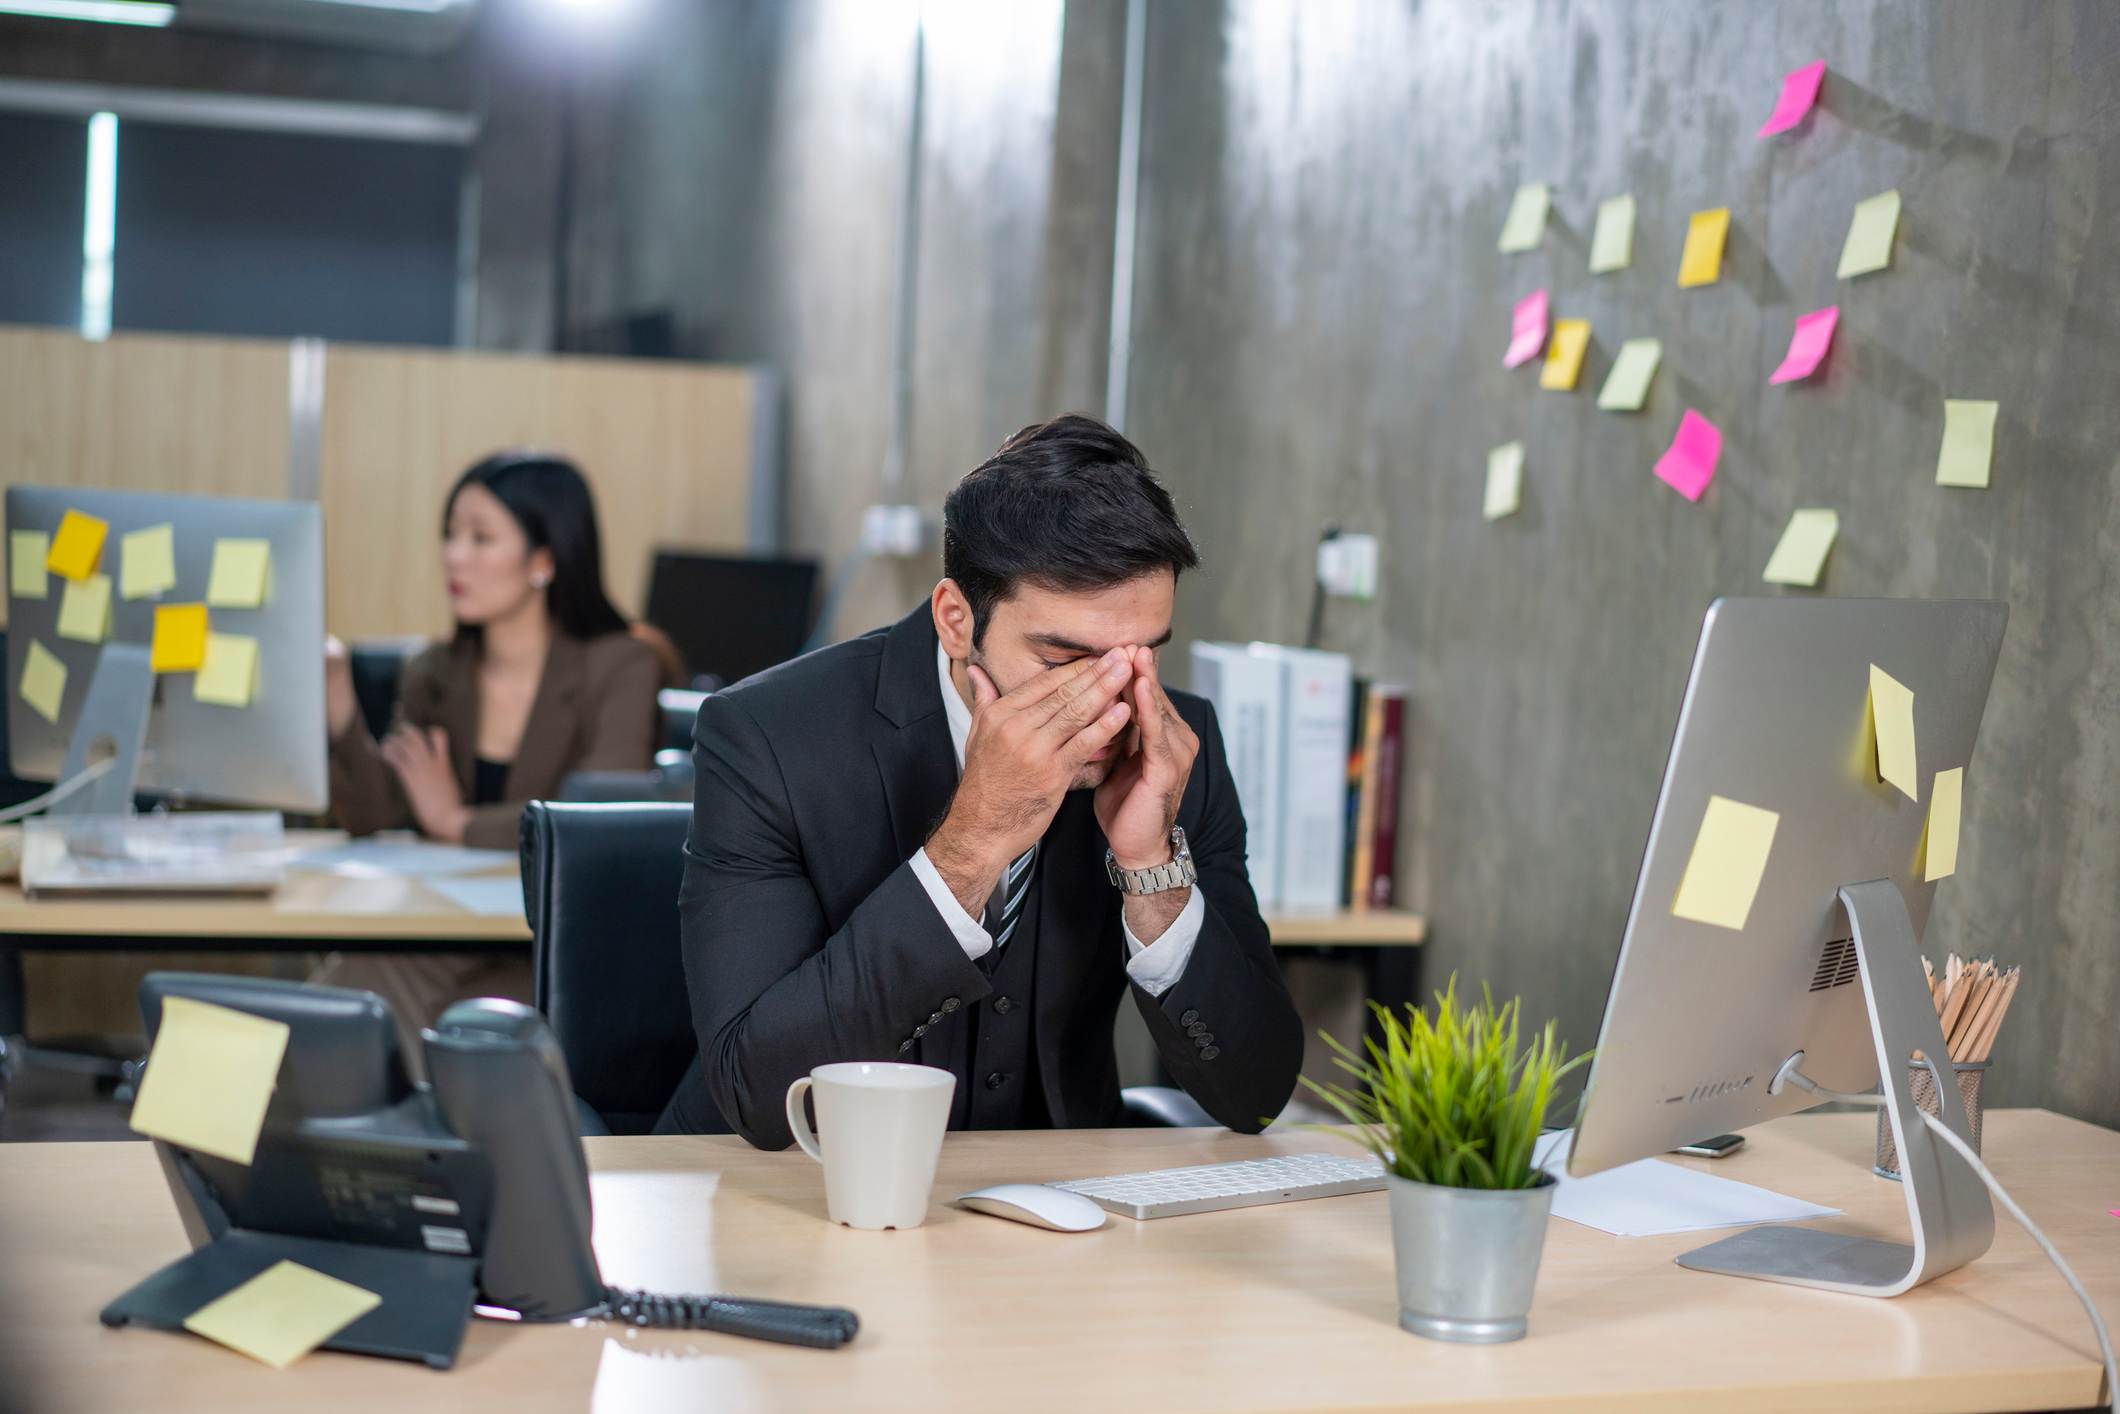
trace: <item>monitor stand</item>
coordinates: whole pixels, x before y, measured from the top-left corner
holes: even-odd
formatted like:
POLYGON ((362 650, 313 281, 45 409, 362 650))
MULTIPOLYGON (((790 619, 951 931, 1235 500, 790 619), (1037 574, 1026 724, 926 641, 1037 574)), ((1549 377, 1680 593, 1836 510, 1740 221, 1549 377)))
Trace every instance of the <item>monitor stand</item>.
MULTIPOLYGON (((1797 1227, 1761 1226, 1679 1256, 1678 1263, 1686 1268, 1877 1297, 1895 1296, 1975 1260, 1989 1249, 1994 1229, 1993 1205, 1977 1172, 1926 1128, 1911 1092, 1908 1064, 1917 1050, 1948 1073, 1946 1045, 1903 896, 1891 879, 1847 885, 1837 895, 1850 921, 1882 1083, 1883 1105, 1897 1145, 1911 1228, 1911 1245, 1797 1227)), ((1945 1073, 1936 1087, 1943 1122, 1970 1144, 1972 1131, 1955 1078, 1945 1073)), ((1780 1086, 1803 1057, 1800 1051, 1775 1079, 1780 1086)))
POLYGON ((112 769, 80 791, 53 804, 52 815, 131 815, 155 682, 149 648, 136 644, 108 643, 102 649, 58 779, 69 782, 97 760, 113 759, 112 769))

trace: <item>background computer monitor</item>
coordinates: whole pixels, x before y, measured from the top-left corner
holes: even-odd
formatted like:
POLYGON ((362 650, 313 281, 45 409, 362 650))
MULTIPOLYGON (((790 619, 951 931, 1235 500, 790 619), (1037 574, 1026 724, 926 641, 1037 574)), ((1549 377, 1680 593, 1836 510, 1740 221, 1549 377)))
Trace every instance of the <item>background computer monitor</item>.
POLYGON ((672 638, 692 675, 712 675, 727 685, 801 654, 811 626, 818 565, 812 560, 759 557, 730 557, 662 550, 653 558, 645 618, 672 638))
POLYGON ((1901 892, 1918 943, 1936 890, 1916 864, 1937 771, 1970 765, 2008 614, 2002 603, 1778 599, 1716 601, 1706 614, 1629 915, 1568 1166, 1571 1175, 1592 1173, 1819 1104, 1821 1100, 1796 1088, 1768 1094, 1779 1067, 1799 1050, 1808 1076, 1837 1091, 1865 1092, 1879 1080, 1877 1053, 1838 889, 1845 885, 1889 878, 1901 892), (1679 918, 1671 910, 1711 794, 1774 811, 1780 816, 1767 863, 1742 931, 1679 918), (1920 801, 1876 779, 1868 707, 1872 663, 1913 691, 1920 801))
POLYGON ((217 539, 261 539, 270 543, 268 593, 259 609, 209 608, 214 631, 247 635, 258 641, 258 681, 250 707, 234 708, 195 701, 191 673, 157 676, 136 785, 140 791, 314 813, 326 808, 328 791, 323 669, 324 613, 322 525, 317 504, 23 486, 5 492, 7 531, 55 532, 67 510, 75 509, 109 523, 99 571, 112 578, 110 627, 103 645, 74 641, 56 633, 65 582, 50 574, 41 599, 9 592, 7 633, 8 753, 13 774, 38 781, 57 779, 105 644, 150 645, 157 604, 204 603, 217 539), (123 536, 167 523, 173 528, 175 587, 154 597, 125 600, 119 593, 123 536), (48 721, 25 701, 20 690, 27 655, 34 640, 67 668, 59 720, 48 721))

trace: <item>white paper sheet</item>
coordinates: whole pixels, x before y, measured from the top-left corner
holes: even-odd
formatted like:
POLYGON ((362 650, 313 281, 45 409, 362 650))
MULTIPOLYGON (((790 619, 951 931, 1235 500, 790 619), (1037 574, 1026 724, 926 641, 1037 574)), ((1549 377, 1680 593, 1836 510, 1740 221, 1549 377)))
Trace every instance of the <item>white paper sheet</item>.
POLYGON ((1541 1136, 1534 1150, 1534 1163, 1546 1167, 1558 1182, 1551 1211, 1555 1216, 1619 1236, 1651 1236, 1766 1223, 1794 1222, 1841 1215, 1841 1210, 1809 1203, 1756 1186, 1710 1175, 1656 1158, 1642 1160, 1584 1178, 1571 1178, 1564 1170, 1573 1131, 1559 1131, 1541 1136))
POLYGON ((444 877, 427 879, 427 886, 472 913, 497 916, 524 916, 522 885, 516 876, 499 877, 444 877))
POLYGON ((392 832, 290 853, 287 864, 293 868, 362 877, 396 876, 429 879, 510 871, 517 867, 517 856, 511 851, 475 849, 423 840, 408 834, 392 832))

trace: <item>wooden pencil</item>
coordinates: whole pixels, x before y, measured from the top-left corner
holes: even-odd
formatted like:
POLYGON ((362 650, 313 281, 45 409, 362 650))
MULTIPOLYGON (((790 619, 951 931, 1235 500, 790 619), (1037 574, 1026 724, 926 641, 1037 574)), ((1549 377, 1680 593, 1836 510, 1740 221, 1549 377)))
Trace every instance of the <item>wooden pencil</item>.
POLYGON ((1976 997, 1969 1002, 1961 1029, 1951 1049, 1952 1059, 1956 1062, 1970 1062, 1978 1039, 1983 1035, 2001 995, 2002 987, 2001 979, 1994 976, 1986 976, 1981 979, 1976 997))
POLYGON ((1976 1038, 1973 1059, 1979 1062, 1988 1062, 2001 1025, 2021 979, 2021 967, 2010 969, 2005 979, 1998 1005, 1993 1009, 1983 1032, 1976 1038))

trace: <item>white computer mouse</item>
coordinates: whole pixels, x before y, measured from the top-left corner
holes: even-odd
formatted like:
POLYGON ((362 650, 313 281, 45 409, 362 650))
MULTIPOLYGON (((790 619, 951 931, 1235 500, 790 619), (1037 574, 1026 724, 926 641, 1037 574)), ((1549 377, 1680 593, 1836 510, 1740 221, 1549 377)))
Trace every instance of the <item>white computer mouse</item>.
POLYGON ((963 1194, 955 1202, 968 1209, 1054 1231, 1085 1232, 1103 1227, 1107 1220, 1106 1211, 1088 1197, 1044 1185, 1021 1183, 1009 1183, 989 1186, 963 1194))

